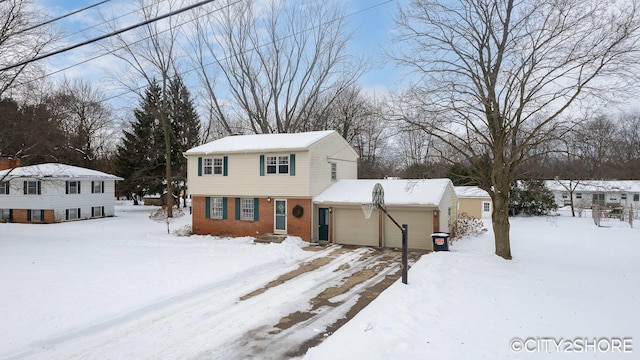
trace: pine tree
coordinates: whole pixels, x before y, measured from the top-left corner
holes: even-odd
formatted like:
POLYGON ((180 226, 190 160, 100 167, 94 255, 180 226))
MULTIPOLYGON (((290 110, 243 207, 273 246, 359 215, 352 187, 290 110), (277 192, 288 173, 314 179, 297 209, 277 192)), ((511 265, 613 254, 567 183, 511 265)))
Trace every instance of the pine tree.
POLYGON ((171 124, 172 132, 172 167, 174 178, 176 184, 175 188, 181 188, 184 194, 186 187, 187 166, 186 159, 182 154, 186 151, 200 143, 200 135, 201 127, 199 118, 189 91, 180 77, 176 76, 170 83, 169 100, 169 117, 171 124))
POLYGON ((119 183, 119 189, 121 193, 128 195, 144 196, 146 194, 163 193, 163 186, 165 158, 164 153, 164 134, 160 120, 157 114, 157 110, 160 106, 161 96, 160 86, 155 82, 145 91, 145 97, 140 104, 140 108, 133 111, 135 120, 131 125, 131 130, 124 130, 122 142, 117 148, 117 153, 115 161, 115 173, 125 179, 119 183))

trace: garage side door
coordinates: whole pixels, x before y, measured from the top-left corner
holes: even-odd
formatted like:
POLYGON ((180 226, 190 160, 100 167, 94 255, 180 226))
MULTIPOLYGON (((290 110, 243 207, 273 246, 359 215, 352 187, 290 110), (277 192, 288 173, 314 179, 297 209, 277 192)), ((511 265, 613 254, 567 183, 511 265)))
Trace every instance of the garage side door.
POLYGON ((335 238, 334 242, 338 244, 366 246, 378 246, 378 217, 377 210, 373 210, 370 219, 365 219, 362 209, 358 207, 357 209, 345 208, 333 208, 333 217, 335 238))
MULTIPOLYGON (((429 250, 433 250, 432 240, 431 239, 433 221, 431 215, 431 211, 397 211, 389 210, 392 215, 400 225, 407 224, 409 236, 408 241, 408 248, 412 249, 429 250)), ((392 221, 385 217, 384 231, 384 243, 385 247, 394 248, 401 248, 402 244, 401 242, 402 236, 401 232, 398 228, 392 221)))

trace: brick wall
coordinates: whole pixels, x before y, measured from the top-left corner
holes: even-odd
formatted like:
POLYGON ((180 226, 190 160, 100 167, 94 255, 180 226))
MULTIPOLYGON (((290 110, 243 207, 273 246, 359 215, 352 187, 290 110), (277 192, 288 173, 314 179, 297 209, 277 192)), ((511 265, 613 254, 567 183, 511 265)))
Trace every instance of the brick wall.
MULTIPOLYGON (((13 209, 12 214, 12 222, 17 223, 29 223, 27 214, 28 210, 24 209, 13 209)), ((56 222, 55 219, 55 214, 54 210, 44 210, 44 220, 40 223, 52 223, 56 222)))
MULTIPOLYGON (((259 221, 241 220, 235 220, 235 197, 228 197, 227 206, 228 219, 209 219, 205 218, 205 197, 199 196, 192 197, 192 229, 195 234, 208 234, 216 236, 255 236, 267 233, 273 233, 274 229, 274 200, 268 201, 268 198, 259 198, 259 221)), ((306 241, 310 241, 311 237, 311 199, 287 199, 287 234, 298 236, 306 241), (295 218, 291 213, 292 209, 297 205, 302 206, 304 210, 302 218, 295 218)))

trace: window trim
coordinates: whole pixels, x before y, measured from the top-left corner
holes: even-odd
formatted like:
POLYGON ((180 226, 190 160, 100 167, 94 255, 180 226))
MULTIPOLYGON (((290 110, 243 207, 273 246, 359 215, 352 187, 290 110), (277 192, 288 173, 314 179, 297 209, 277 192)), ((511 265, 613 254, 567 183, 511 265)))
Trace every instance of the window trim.
POLYGON ((27 195, 41 195, 41 182, 38 180, 25 180, 24 183, 24 194, 27 195), (31 192, 32 188, 34 192, 31 192), (30 185, 34 185, 33 187, 30 185))
POLYGON ((241 198, 240 203, 240 220, 244 220, 253 221, 255 217, 255 203, 254 198, 241 198))
POLYGON ((211 197, 210 200, 210 218, 215 219, 223 219, 224 217, 224 201, 223 197, 211 197))
POLYGON ((202 163, 201 176, 227 176, 227 156, 217 156, 213 157, 202 157, 202 163))
POLYGON ((92 193, 104 193, 104 181, 92 181, 92 193))
POLYGON ((265 155, 265 174, 270 175, 290 175, 291 165, 290 155, 276 154, 274 155, 265 155), (286 166, 286 171, 283 170, 286 166))
POLYGON ((73 194, 73 195, 77 194, 81 194, 81 182, 78 180, 70 180, 66 182, 66 194, 73 194))

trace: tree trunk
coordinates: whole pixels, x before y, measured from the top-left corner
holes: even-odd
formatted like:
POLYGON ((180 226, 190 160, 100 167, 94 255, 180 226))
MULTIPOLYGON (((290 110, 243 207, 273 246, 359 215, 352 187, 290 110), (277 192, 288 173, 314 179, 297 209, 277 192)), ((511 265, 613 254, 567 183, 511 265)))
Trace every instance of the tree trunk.
POLYGON ((503 258, 508 260, 512 259, 510 248, 510 234, 509 211, 509 188, 507 185, 506 189, 495 188, 493 203, 492 223, 494 232, 495 242, 495 254, 503 258))

